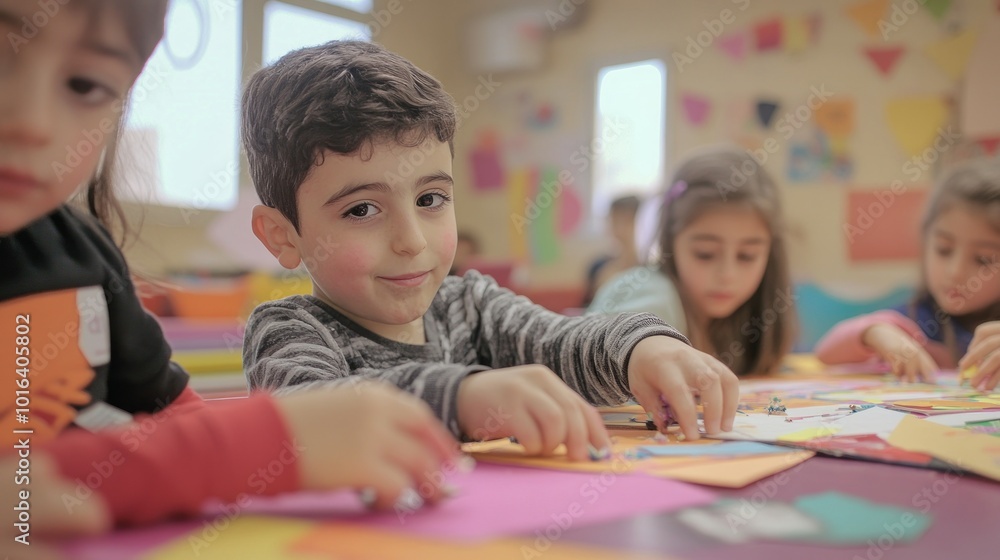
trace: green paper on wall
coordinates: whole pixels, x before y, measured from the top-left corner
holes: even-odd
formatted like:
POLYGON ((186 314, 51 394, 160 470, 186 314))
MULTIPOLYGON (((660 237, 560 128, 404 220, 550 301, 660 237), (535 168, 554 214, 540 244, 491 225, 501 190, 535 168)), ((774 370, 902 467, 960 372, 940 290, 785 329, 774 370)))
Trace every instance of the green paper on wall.
POLYGON ((557 225, 557 218, 556 209, 560 202, 559 197, 551 194, 557 191, 552 187, 558 182, 558 173, 554 168, 546 167, 538 174, 539 180, 535 187, 533 200, 538 209, 538 216, 532 227, 532 250, 535 262, 539 264, 550 264, 558 260, 560 252, 557 225))

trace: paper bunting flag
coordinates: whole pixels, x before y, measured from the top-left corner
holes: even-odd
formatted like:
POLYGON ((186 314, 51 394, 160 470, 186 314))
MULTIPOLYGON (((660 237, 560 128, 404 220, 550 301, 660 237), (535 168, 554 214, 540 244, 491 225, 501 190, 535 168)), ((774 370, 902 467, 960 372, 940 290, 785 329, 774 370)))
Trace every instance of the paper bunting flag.
POLYGON ((870 47, 863 50, 867 56, 877 68, 882 76, 885 77, 891 73, 899 59, 905 51, 904 47, 900 46, 892 47, 870 47))
POLYGON ((682 95, 682 108, 687 121, 694 126, 700 127, 705 123, 708 117, 710 109, 710 101, 707 97, 696 94, 686 93, 682 95))
POLYGON ((884 16, 890 4, 890 0, 863 0, 849 6, 845 9, 846 15, 851 19, 866 33, 872 37, 880 37, 879 22, 884 16))
POLYGON ((840 139, 851 135, 854 131, 855 119, 855 103, 853 99, 838 98, 829 100, 816 109, 814 117, 817 125, 830 137, 840 139))
POLYGON ((810 41, 810 28, 807 20, 797 16, 791 16, 784 19, 783 25, 785 50, 790 53, 802 52, 808 45, 810 41))
POLYGON ((729 34, 718 39, 717 44, 731 59, 737 62, 743 61, 746 55, 748 43, 748 37, 746 31, 740 30, 729 34))
POLYGON ((922 4, 937 20, 941 21, 951 5, 951 0, 922 0, 922 4))
POLYGON ((758 121, 763 128, 769 128, 774 115, 777 112, 778 104, 770 101, 759 101, 757 104, 756 109, 758 121))
POLYGON ((890 101, 887 106, 886 115, 891 132, 908 156, 916 156, 932 145, 941 127, 945 125, 948 115, 948 106, 945 100, 938 96, 900 98, 890 101))
POLYGON ((986 155, 992 156, 997 154, 997 149, 1000 144, 1000 136, 996 137, 980 139, 978 142, 983 149, 986 155))
POLYGON ((781 18, 775 18, 757 23, 754 27, 755 42, 756 50, 761 52, 780 48, 782 43, 783 27, 783 22, 781 18))
POLYGON ((931 44, 925 50, 926 54, 952 79, 959 79, 964 72, 976 42, 977 35, 974 31, 968 30, 950 38, 931 44))

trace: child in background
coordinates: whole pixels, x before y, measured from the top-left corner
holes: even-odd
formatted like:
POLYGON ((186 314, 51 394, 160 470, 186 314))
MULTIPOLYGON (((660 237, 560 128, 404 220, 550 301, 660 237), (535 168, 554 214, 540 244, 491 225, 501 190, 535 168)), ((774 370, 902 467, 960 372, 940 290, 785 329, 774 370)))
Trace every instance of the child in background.
POLYGON ((480 252, 480 246, 478 240, 471 234, 467 232, 459 231, 456 238, 456 247, 454 260, 449 272, 450 275, 462 275, 465 271, 469 269, 480 252))
POLYGON ((637 267, 619 276, 599 291, 588 310, 591 314, 630 311, 650 311, 683 332, 695 347, 717 357, 739 375, 774 372, 790 348, 795 330, 795 310, 785 245, 783 219, 777 187, 768 173, 746 152, 732 148, 711 148, 694 155, 681 163, 663 200, 658 237, 658 261, 648 266, 637 267))
POLYGON ((640 204, 640 199, 635 196, 623 196, 612 201, 608 216, 607 224, 615 243, 615 253, 599 258, 588 267, 586 279, 583 306, 588 306, 599 289, 611 279, 617 275, 640 264, 636 252, 635 230, 636 224, 636 217, 640 204))
MULTIPOLYGON (((273 399, 267 394, 206 407, 188 386, 188 375, 170 360, 171 352, 155 320, 140 307, 122 254, 103 224, 117 208, 109 181, 114 144, 127 94, 162 35, 167 1, 79 0, 61 4, 59 13, 28 40, 3 42, 0 52, 0 326, 4 385, 11 387, 0 400, 5 455, 0 461, 10 475, 3 491, 26 484, 35 505, 51 503, 52 492, 60 492, 58 502, 81 516, 31 509, 32 534, 48 529, 81 532, 105 530, 113 523, 143 523, 173 515, 197 513, 207 499, 231 500, 242 494, 271 494, 303 488, 374 487, 383 508, 455 454, 455 443, 422 402, 389 386, 361 385, 273 399), (135 422, 93 434, 70 424, 89 425, 82 406, 116 410, 123 422, 136 413, 135 422), (15 482, 15 464, 27 454, 34 466, 21 482, 15 482), (81 185, 89 204, 90 214, 67 203, 81 185), (257 473, 278 461, 283 468, 263 485, 257 473), (78 151, 78 158, 64 165, 68 146, 78 151)), ((39 9, 37 3, 0 0, 0 29, 5 37, 15 37, 39 9)), ((7 516, 18 513, 5 501, 7 516)), ((14 527, 5 516, 4 531, 14 527)), ((425 498, 438 499, 438 489, 425 498)))
POLYGON ((369 42, 336 41, 290 53, 252 76, 243 95, 242 137, 255 187, 263 205, 253 209, 252 231, 286 269, 304 264, 313 281, 313 295, 292 297, 260 305, 249 318, 244 345, 244 364, 250 388, 286 391, 322 385, 351 376, 388 380, 426 400, 454 434, 479 440, 513 436, 532 454, 549 453, 565 443, 570 459, 580 460, 609 451, 610 442, 599 415, 589 403, 619 404, 634 396, 664 427, 664 403, 668 403, 687 438, 699 438, 693 391, 699 391, 704 404, 704 426, 709 433, 731 428, 738 401, 738 385, 733 374, 712 357, 692 349, 678 332, 648 313, 603 317, 565 317, 536 306, 473 270, 461 277, 447 276, 456 250, 452 140, 457 122, 455 106, 438 81, 401 57, 369 42))
POLYGON ((826 364, 861 362, 876 357, 890 364, 894 373, 906 381, 933 381, 937 369, 958 367, 964 371, 972 369, 971 384, 991 391, 1000 381, 1000 305, 1000 190, 1000 160, 993 159, 967 163, 946 173, 930 195, 922 226, 923 251, 921 283, 911 303, 892 310, 886 310, 844 321, 837 325, 816 345, 816 356, 826 364))

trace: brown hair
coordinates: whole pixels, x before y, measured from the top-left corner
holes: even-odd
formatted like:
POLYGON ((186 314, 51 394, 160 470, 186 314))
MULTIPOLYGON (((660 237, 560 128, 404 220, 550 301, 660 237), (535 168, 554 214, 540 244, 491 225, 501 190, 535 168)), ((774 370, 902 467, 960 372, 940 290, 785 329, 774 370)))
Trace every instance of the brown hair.
MULTIPOLYGON (((936 183, 930 194, 921 224, 922 245, 927 246, 930 230, 941 215, 959 205, 963 205, 970 211, 979 212, 993 229, 1000 234, 1000 158, 975 160, 957 165, 944 173, 936 183)), ((917 318, 917 307, 925 301, 930 305, 935 319, 943 326, 942 340, 956 361, 961 357, 957 343, 952 317, 942 310, 927 287, 925 255, 921 255, 921 279, 910 305, 909 312, 911 318, 917 318)), ((1000 320, 1000 300, 979 313, 985 322, 1000 320)))
MULTIPOLYGON (((791 294, 791 282, 785 243, 784 223, 777 187, 770 175, 747 152, 731 147, 709 148, 686 159, 675 172, 665 198, 659 233, 660 270, 674 282, 684 303, 684 288, 680 283, 673 252, 674 242, 679 233, 704 213, 725 204, 744 204, 756 210, 770 230, 771 242, 767 264, 760 284, 750 299, 728 317, 709 321, 707 339, 704 334, 693 333, 692 341, 698 346, 707 346, 738 375, 772 372, 776 370, 782 357, 790 350, 797 328, 794 304, 789 300, 787 311, 778 312, 776 306, 782 293, 791 294), (764 322, 764 328, 752 333, 745 332, 757 323, 754 318, 764 322), (767 310, 776 316, 772 324, 767 324, 767 310), (740 349, 739 353, 732 351, 735 343, 740 349)), ((691 325, 692 314, 685 303, 685 312, 691 325)))
POLYGON ((363 158, 369 157, 376 142, 392 141, 408 147, 419 146, 431 135, 439 141, 451 143, 456 129, 457 115, 454 102, 437 80, 402 57, 375 44, 361 41, 332 41, 325 44, 291 52, 269 67, 261 69, 250 78, 242 98, 241 136, 255 189, 263 204, 277 209, 298 229, 296 193, 313 166, 321 164, 323 153, 354 154, 360 151, 363 158))
MULTIPOLYGON (((146 62, 163 36, 165 19, 169 0, 85 0, 75 5, 87 10, 91 28, 95 27, 97 22, 113 13, 118 15, 126 29, 130 43, 142 66, 146 62)), ((127 111, 127 94, 122 102, 119 118, 113 136, 109 139, 103 159, 85 191, 87 210, 110 231, 120 231, 119 243, 123 243, 129 232, 124 212, 114 193, 114 164, 127 111)))

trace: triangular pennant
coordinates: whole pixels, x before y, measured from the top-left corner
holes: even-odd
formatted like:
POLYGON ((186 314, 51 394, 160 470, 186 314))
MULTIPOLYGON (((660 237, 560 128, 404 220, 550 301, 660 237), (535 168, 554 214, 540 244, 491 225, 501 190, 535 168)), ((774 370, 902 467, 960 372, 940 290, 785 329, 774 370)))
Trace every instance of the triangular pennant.
POLYGON ((759 101, 756 108, 757 112, 758 121, 763 128, 768 128, 778 107, 778 103, 767 101, 759 101))
POLYGON ((754 27, 754 31, 756 50, 761 52, 780 48, 782 44, 783 32, 783 20, 777 17, 757 23, 754 27))
POLYGON ((733 60, 739 62, 745 58, 747 50, 748 38, 745 31, 740 30, 729 34, 720 38, 717 43, 720 48, 733 60))
POLYGON ((948 106, 945 100, 938 96, 925 96, 921 97, 908 97, 891 100, 887 105, 886 116, 890 129, 899 144, 909 156, 916 156, 932 145, 940 130, 946 123, 948 115, 948 106))
POLYGON ((945 14, 951 5, 951 0, 923 0, 922 3, 925 8, 938 20, 942 20, 945 14))
POLYGON ((997 137, 985 138, 978 140, 978 142, 984 151, 987 155, 992 156, 996 154, 998 146, 1000 146, 1000 136, 997 137))
POLYGON ((700 126, 704 124, 707 119, 710 109, 710 100, 706 97, 701 95, 684 93, 682 96, 682 106, 684 114, 688 122, 695 126, 700 126))
POLYGON ((949 38, 929 45, 924 52, 952 79, 959 79, 964 72, 969 59, 976 42, 977 35, 974 31, 968 30, 949 38))
POLYGON ((795 53, 804 51, 809 44, 810 40, 810 29, 808 21, 804 18, 797 16, 784 17, 784 46, 786 51, 790 53, 795 53))
POLYGON ((896 46, 892 47, 870 47, 865 49, 864 52, 876 67, 883 77, 887 76, 891 73, 902 54, 905 52, 905 48, 901 46, 896 46))
POLYGON ((883 18, 890 4, 890 0, 863 0, 847 7, 845 10, 846 15, 851 19, 866 33, 872 37, 880 36, 879 23, 883 18))
POLYGON ((835 98, 828 100, 817 108, 814 115, 817 126, 827 134, 830 139, 843 139, 853 134, 855 123, 855 101, 851 98, 835 98))

